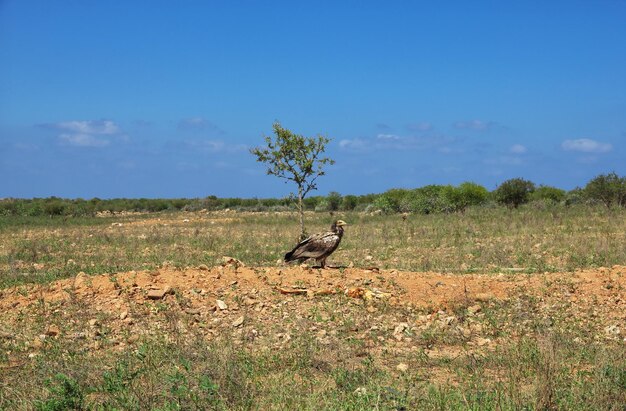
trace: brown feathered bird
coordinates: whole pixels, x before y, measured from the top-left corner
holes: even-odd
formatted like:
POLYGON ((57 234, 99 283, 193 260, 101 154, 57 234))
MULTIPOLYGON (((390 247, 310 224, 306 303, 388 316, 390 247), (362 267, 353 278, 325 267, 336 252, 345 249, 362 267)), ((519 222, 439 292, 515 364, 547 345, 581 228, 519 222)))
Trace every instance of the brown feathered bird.
POLYGON ((312 235, 297 244, 292 251, 285 254, 285 262, 297 260, 301 262, 309 258, 315 258, 323 269, 325 266, 326 258, 336 250, 342 238, 344 231, 343 227, 347 225, 343 220, 336 220, 331 226, 331 230, 326 232, 312 235))

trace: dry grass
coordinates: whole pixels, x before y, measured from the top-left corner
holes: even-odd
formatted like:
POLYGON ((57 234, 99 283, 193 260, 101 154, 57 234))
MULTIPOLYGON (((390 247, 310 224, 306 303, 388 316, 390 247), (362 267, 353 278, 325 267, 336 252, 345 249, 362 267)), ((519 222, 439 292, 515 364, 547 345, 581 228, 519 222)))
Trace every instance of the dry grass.
MULTIPOLYGON (((532 295, 520 294, 508 300, 483 303, 481 312, 471 317, 468 310, 473 301, 460 300, 443 312, 435 313, 407 306, 382 303, 371 308, 340 295, 291 301, 278 295, 270 306, 271 321, 257 321, 251 315, 244 328, 216 327, 210 318, 200 321, 185 313, 185 293, 178 293, 161 302, 139 303, 128 302, 134 322, 146 332, 133 338, 132 332, 112 329, 110 316, 76 298, 57 305, 43 302, 12 318, 9 334, 0 323, 0 409, 163 409, 380 409, 384 410, 519 409, 625 410, 626 398, 626 352, 621 338, 606 338, 602 328, 592 323, 596 308, 590 303, 586 314, 576 317, 560 295, 570 284, 545 284, 545 292, 532 295), (60 338, 40 338, 51 322, 61 326, 60 338), (398 335, 396 325, 407 322, 410 326, 398 335), (473 344, 476 340, 493 341, 482 348, 473 344), (88 325, 93 318, 101 325, 95 328, 88 325), (472 329, 471 339, 461 330, 472 329)), ((626 263, 626 211, 597 208, 574 208, 503 210, 472 209, 463 215, 383 216, 348 214, 339 216, 350 224, 341 248, 329 260, 332 265, 364 267, 378 266, 414 271, 475 272, 538 273, 626 263)), ((154 268, 169 260, 175 267, 214 265, 224 255, 234 256, 250 266, 273 266, 298 237, 296 215, 261 213, 178 213, 79 220, 30 219, 0 222, 0 289, 17 284, 24 293, 31 292, 28 283, 44 283, 79 273, 98 274, 154 268)), ((325 229, 336 216, 314 213, 307 216, 309 231, 325 229)))

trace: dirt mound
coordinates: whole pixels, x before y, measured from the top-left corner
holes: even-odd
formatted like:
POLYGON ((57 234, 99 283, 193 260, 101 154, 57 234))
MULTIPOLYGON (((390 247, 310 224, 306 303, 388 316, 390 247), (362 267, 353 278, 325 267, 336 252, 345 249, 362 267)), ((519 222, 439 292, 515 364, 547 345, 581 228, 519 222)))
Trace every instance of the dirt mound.
MULTIPOLYGON (((524 274, 475 274, 461 275, 353 268, 314 269, 307 266, 249 267, 237 260, 225 257, 222 266, 203 266, 181 269, 165 264, 160 269, 91 276, 81 273, 75 277, 45 285, 22 286, 0 291, 0 338, 9 339, 14 346, 30 347, 33 356, 47 338, 76 340, 88 350, 115 347, 122 349, 143 336, 162 335, 179 338, 187 333, 200 333, 208 339, 223 335, 240 342, 262 341, 265 347, 278 347, 301 329, 313 332, 323 344, 343 337, 339 330, 355 334, 371 352, 393 349, 416 350, 432 347, 431 355, 442 355, 419 332, 427 329, 446 327, 454 338, 446 340, 452 353, 458 351, 461 344, 486 349, 497 344, 482 313, 490 308, 515 300, 514 318, 489 327, 507 327, 515 333, 515 327, 527 321, 524 313, 530 310, 547 321, 583 321, 598 338, 624 339, 626 319, 626 267, 620 266, 568 273, 524 274)), ((2 367, 24 360, 15 359, 2 367)))
MULTIPOLYGON (((521 293, 550 295, 559 294, 573 303, 594 300, 600 304, 616 295, 623 296, 626 285, 626 267, 618 266, 568 273, 522 274, 468 274, 464 275, 390 270, 347 268, 316 269, 306 265, 283 267, 249 267, 235 259, 225 256, 223 265, 209 268, 205 266, 181 269, 165 264, 160 269, 149 271, 133 271, 106 275, 90 276, 80 273, 74 278, 57 281, 47 285, 30 285, 0 290, 0 310, 4 312, 23 309, 34 303, 53 303, 78 300, 95 304, 103 310, 111 311, 125 300, 138 301, 164 299, 169 293, 188 297, 188 304, 206 309, 213 308, 206 301, 208 296, 233 298, 253 292, 259 298, 275 299, 288 294, 313 296, 343 294, 356 298, 388 300, 391 305, 406 304, 434 312, 465 301, 505 300, 521 293)), ((626 303, 618 298, 618 305, 626 303)))

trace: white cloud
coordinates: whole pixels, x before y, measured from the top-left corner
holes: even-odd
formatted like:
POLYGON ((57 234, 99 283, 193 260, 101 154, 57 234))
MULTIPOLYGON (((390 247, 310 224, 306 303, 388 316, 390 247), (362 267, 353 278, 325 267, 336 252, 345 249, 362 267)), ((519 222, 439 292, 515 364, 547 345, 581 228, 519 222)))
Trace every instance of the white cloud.
POLYGON ((91 120, 89 121, 70 121, 47 125, 48 127, 79 134, 92 135, 114 135, 120 133, 120 129, 113 121, 107 120, 91 120))
POLYGON ((411 136, 401 136, 393 134, 379 134, 373 138, 366 138, 344 139, 339 142, 339 148, 346 150, 358 151, 377 150, 414 150, 425 149, 433 147, 437 147, 450 142, 450 139, 440 136, 425 137, 411 136))
POLYGON ((495 127, 496 123, 491 121, 473 120, 468 121, 461 121, 454 123, 454 127, 458 129, 467 129, 471 130, 482 131, 495 127))
POLYGON ((510 147, 509 151, 514 154, 525 154, 528 150, 524 145, 518 144, 514 144, 514 145, 510 147))
POLYGON ((110 141, 105 139, 100 139, 92 135, 86 134, 59 134, 59 139, 62 143, 73 146, 82 147, 104 147, 110 144, 110 141))
POLYGON ((573 151, 587 153, 603 153, 610 152, 613 147, 610 143, 605 143, 590 139, 582 138, 583 139, 566 140, 562 142, 561 146, 563 150, 568 151, 573 151))
POLYGON ((44 124, 40 127, 61 131, 57 138, 62 144, 79 147, 104 147, 110 145, 112 137, 125 139, 127 137, 116 123, 110 120, 75 120, 63 122, 44 124))
POLYGON ((378 134, 376 138, 379 140, 384 141, 400 141, 403 139, 402 138, 396 135, 392 134, 378 134))

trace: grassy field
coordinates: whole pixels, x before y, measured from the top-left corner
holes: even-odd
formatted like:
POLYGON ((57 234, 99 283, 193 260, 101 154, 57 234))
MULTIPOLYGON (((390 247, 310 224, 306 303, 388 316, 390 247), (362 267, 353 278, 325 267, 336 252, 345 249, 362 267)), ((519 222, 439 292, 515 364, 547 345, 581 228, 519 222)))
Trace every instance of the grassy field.
MULTIPOLYGON (((626 210, 582 207, 543 209, 528 208, 517 210, 501 208, 471 210, 464 214, 409 215, 405 220, 401 215, 377 216, 347 213, 340 216, 350 224, 340 250, 332 258, 339 264, 352 264, 357 267, 374 266, 415 271, 436 271, 453 273, 519 271, 530 273, 574 270, 580 268, 607 266, 626 262, 626 210)), ((0 287, 35 282, 45 282, 74 275, 81 271, 91 275, 157 267, 167 260, 178 267, 215 264, 223 256, 233 256, 250 265, 272 266, 294 245, 298 233, 296 214, 254 213, 233 213, 199 214, 182 213, 82 219, 19 218, 0 218, 0 287)), ((312 213, 307 216, 308 231, 326 230, 335 217, 329 215, 312 213)))
MULTIPOLYGON (((613 287, 610 302, 591 299, 572 316, 572 304, 562 299, 562 288, 574 288, 564 276, 556 283, 545 283, 539 291, 521 291, 509 299, 484 302, 465 301, 435 312, 406 304, 368 303, 339 294, 310 300, 269 294, 258 318, 249 314, 245 327, 235 327, 217 311, 202 317, 188 315, 189 298, 200 290, 179 290, 163 301, 136 304, 123 286, 112 298, 130 308, 131 322, 118 327, 119 315, 108 314, 75 296, 61 303, 42 300, 27 309, 0 314, 0 409, 90 409, 113 410, 249 409, 514 410, 626 410, 626 348, 622 334, 606 337, 604 317, 614 319, 625 290, 613 287), (49 330, 50 324, 62 324, 59 336, 49 330), (130 325, 147 330, 134 337, 130 325)), ((336 217, 349 222, 342 246, 329 260, 329 264, 346 267, 445 272, 461 275, 473 273, 518 277, 626 264, 626 211, 584 207, 525 209, 478 209, 455 215, 423 215, 307 214, 308 231, 325 230, 336 217)), ((90 275, 108 274, 111 282, 117 281, 114 273, 174 267, 183 273, 187 267, 218 266, 223 256, 233 256, 249 267, 274 267, 298 236, 297 215, 266 213, 189 213, 185 212, 84 219, 52 219, 48 218, 0 219, 0 299, 42 292, 36 285, 76 276, 80 271, 90 275)), ((244 307, 253 292, 227 281, 228 305, 244 307)))

